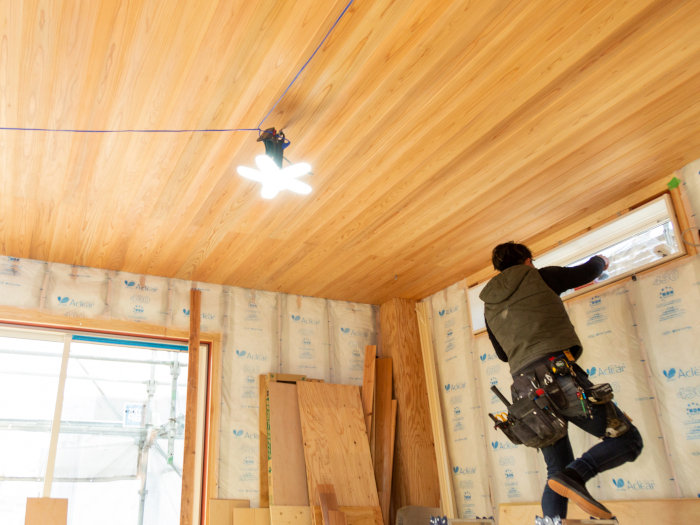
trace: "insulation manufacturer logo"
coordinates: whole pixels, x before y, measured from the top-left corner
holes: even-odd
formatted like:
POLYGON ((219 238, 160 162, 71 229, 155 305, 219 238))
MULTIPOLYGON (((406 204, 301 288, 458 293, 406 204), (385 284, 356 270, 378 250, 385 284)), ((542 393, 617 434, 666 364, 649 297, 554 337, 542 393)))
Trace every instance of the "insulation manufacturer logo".
POLYGON ((671 381, 677 379, 681 379, 692 378, 700 376, 700 367, 692 367, 685 369, 681 369, 671 368, 667 370, 663 370, 663 374, 667 379, 667 381, 671 381))
POLYGON ((349 335, 359 337, 368 337, 369 333, 366 331, 360 331, 350 328, 345 328, 341 327, 341 333, 349 335))
POLYGON ((158 287, 154 287, 145 285, 143 286, 133 281, 129 281, 125 280, 124 282, 126 286, 127 287, 132 288, 136 290, 140 290, 148 292, 156 292, 158 291, 158 287))
POLYGON ((459 308, 460 307, 457 306, 447 309, 440 310, 439 313, 440 317, 442 317, 446 315, 449 315, 459 310, 459 308))
POLYGON ((303 324, 319 325, 321 320, 315 319, 302 317, 298 315, 291 314, 291 317, 294 322, 299 322, 303 324))
POLYGON ((634 480, 636 481, 625 480, 622 478, 613 478, 612 482, 618 490, 645 491, 649 491, 654 490, 655 486, 655 482, 652 480, 634 480))
POLYGON ((586 369, 587 374, 591 377, 612 375, 624 372, 627 365, 621 364, 615 364, 604 367, 599 368, 594 366, 590 368, 586 369))
POLYGON ((490 443, 495 451, 502 450, 507 450, 516 449, 517 447, 516 445, 511 443, 495 441, 490 443))
POLYGON ((244 350, 236 350, 235 352, 238 357, 257 361, 267 361, 267 356, 260 354, 256 354, 250 353, 244 350))
POLYGON ((444 385, 445 390, 448 391, 454 391, 458 390, 463 389, 466 387, 466 382, 458 382, 460 383, 448 384, 444 385))
POLYGON ((494 354, 489 354, 485 353, 481 355, 480 356, 480 360, 483 362, 497 359, 497 356, 494 354))
POLYGON ((232 432, 234 436, 238 438, 249 439, 259 439, 259 437, 258 433, 254 432, 247 432, 242 430, 238 430, 234 429, 232 432))
POLYGON ((459 475, 466 475, 475 474, 476 471, 476 467, 464 467, 455 466, 453 469, 454 474, 459 475))
POLYGON ((79 300, 81 301, 71 300, 69 297, 65 296, 64 297, 58 296, 57 299, 60 304, 67 304, 68 306, 82 308, 92 308, 96 305, 94 301, 87 301, 79 300))

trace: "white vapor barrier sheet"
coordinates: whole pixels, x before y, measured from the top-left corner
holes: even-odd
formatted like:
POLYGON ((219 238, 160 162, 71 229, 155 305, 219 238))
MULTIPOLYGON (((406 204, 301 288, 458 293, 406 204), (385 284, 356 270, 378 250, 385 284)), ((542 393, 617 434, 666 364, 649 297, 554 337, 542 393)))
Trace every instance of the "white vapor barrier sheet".
POLYGON ((289 295, 282 295, 282 304, 281 365, 280 373, 300 374, 330 382, 330 350, 328 312, 326 300, 322 299, 289 295))
POLYGON ((222 333, 222 388, 219 469, 219 492, 214 497, 250 500, 253 507, 259 506, 259 474, 258 409, 259 375, 277 372, 293 373, 343 384, 361 384, 365 344, 377 344, 377 307, 203 283, 0 256, 0 305, 33 310, 55 315, 146 323, 150 325, 187 330, 190 323, 190 290, 194 288, 202 291, 201 331, 222 333))
POLYGON ((371 305, 336 301, 328 301, 328 307, 330 318, 331 350, 331 366, 332 382, 361 386, 364 366, 365 345, 376 345, 377 308, 371 305))
POLYGON ((474 353, 478 360, 479 380, 483 405, 482 415, 484 423, 490 469, 491 487, 494 504, 540 501, 546 477, 541 455, 533 448, 515 445, 500 431, 496 430, 488 414, 507 412, 507 408, 491 390, 491 386, 496 385, 506 398, 510 399, 510 387, 512 383, 508 365, 498 359, 488 336, 481 336, 474 339, 474 353))
POLYGON ((259 506, 259 375, 277 372, 279 368, 278 309, 276 293, 237 288, 233 288, 230 295, 231 307, 228 323, 228 330, 223 347, 223 363, 220 455, 219 498, 249 499, 254 506, 259 506))
POLYGON ((112 318, 128 321, 134 321, 157 325, 165 325, 168 306, 169 280, 163 277, 145 276, 123 272, 117 272, 113 281, 112 318))
POLYGON ((49 270, 48 289, 46 293, 46 307, 51 313, 65 316, 85 318, 96 318, 108 316, 108 299, 109 277, 107 271, 93 268, 51 264, 49 270))
POLYGON ((8 257, 0 257, 0 305, 22 308, 39 309, 42 292, 42 288, 48 265, 44 262, 8 257))
POLYGON ((700 390, 700 258, 696 256, 689 260, 666 266, 638 277, 633 289, 636 316, 649 362, 653 382, 659 402, 663 430, 668 440, 674 466, 683 497, 696 497, 700 492, 700 390))
POLYGON ((489 517, 493 515, 488 484, 488 466, 484 452, 486 445, 484 437, 475 361, 473 357, 471 327, 465 290, 454 285, 449 288, 432 296, 434 347, 447 447, 459 517, 464 518, 489 517))
MULTIPOLYGON (((593 384, 610 383, 614 391, 614 402, 631 418, 643 437, 644 443, 643 453, 637 460, 596 476, 597 488, 592 481, 588 486, 594 497, 601 500, 670 498, 676 496, 668 457, 659 424, 655 403, 635 322, 630 289, 633 283, 629 282, 613 286, 598 294, 573 300, 568 303, 570 317, 582 342, 584 350, 578 363, 588 374, 593 384)), ((569 425, 572 444, 576 457, 599 442, 598 438, 584 432, 573 425, 569 425)))

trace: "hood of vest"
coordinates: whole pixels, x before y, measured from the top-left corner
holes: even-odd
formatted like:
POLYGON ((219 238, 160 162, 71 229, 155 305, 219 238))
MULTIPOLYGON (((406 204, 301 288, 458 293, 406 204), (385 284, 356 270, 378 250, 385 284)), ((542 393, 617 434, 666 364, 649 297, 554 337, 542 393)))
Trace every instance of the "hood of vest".
POLYGON ((538 272, 536 268, 525 265, 517 265, 506 269, 490 280, 479 296, 484 303, 491 304, 495 304, 500 303, 508 299, 518 288, 527 275, 531 272, 538 272))

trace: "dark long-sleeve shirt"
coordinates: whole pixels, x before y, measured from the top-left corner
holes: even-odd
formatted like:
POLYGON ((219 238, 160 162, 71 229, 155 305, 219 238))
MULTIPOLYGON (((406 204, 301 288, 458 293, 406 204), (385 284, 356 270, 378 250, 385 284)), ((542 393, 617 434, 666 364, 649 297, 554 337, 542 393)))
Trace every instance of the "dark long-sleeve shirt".
MULTIPOLYGON (((601 275, 605 267, 605 262, 601 257, 595 256, 585 263, 574 267, 559 267, 555 266, 547 267, 538 270, 543 280, 553 291, 559 295, 570 289, 576 288, 592 282, 601 275)), ((509 361, 505 352, 486 323, 486 327, 489 338, 499 359, 505 362, 509 361)))

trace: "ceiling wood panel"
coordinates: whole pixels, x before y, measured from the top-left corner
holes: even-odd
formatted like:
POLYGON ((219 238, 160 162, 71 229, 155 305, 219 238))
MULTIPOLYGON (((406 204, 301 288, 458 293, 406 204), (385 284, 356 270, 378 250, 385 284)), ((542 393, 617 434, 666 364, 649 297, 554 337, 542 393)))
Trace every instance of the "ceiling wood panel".
MULTIPOLYGON (((700 4, 691 0, 596 0, 573 2, 554 0, 430 0, 357 0, 264 124, 283 129, 292 142, 285 156, 312 164, 311 195, 282 194, 272 201, 262 200, 259 186, 235 174, 237 165, 251 165, 263 149, 255 132, 148 134, 86 134, 0 130, 0 253, 7 255, 354 301, 381 303, 393 297, 421 298, 486 267, 493 245, 511 239, 533 242, 604 208, 700 156, 700 4)), ((0 126, 71 129, 169 129, 256 128, 343 11, 346 1, 176 1, 20 0, 0 3, 0 126)))

